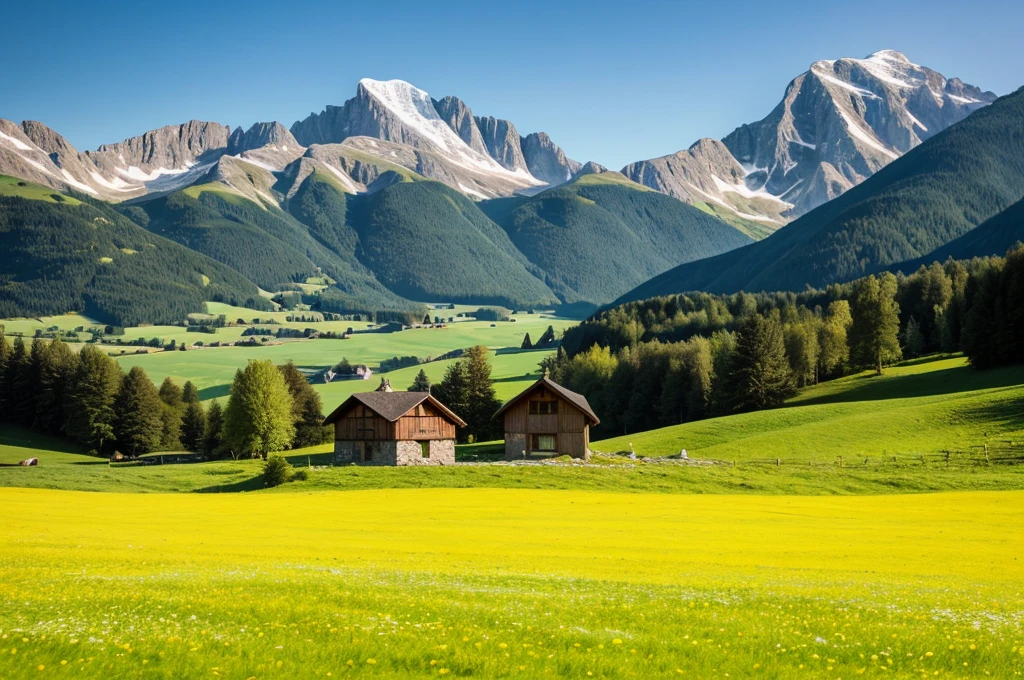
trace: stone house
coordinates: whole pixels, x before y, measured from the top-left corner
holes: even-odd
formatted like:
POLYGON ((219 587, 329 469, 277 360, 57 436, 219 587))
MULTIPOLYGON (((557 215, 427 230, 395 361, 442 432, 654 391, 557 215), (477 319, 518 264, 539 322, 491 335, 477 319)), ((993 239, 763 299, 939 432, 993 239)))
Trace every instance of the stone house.
POLYGON ((546 375, 531 386, 502 406, 494 417, 504 417, 505 460, 566 455, 576 458, 588 459, 590 455, 589 444, 589 427, 600 422, 585 397, 557 384, 546 375))
POLYGON ((334 461, 339 464, 352 463, 371 465, 442 465, 455 463, 456 427, 464 427, 467 423, 427 392, 395 392, 389 382, 383 379, 377 391, 353 394, 325 418, 324 425, 334 425, 335 433, 334 461))

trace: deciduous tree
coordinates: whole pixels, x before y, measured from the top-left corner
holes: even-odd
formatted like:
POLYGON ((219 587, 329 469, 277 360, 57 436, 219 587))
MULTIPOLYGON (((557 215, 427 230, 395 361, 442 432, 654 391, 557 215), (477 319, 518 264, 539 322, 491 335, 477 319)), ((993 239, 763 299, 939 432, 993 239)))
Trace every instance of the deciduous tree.
POLYGON ((236 456, 266 458, 269 453, 287 448, 292 442, 295 432, 292 409, 292 398, 282 373, 269 360, 263 361, 250 360, 245 369, 239 369, 236 373, 225 413, 224 434, 225 444, 234 451, 236 456))

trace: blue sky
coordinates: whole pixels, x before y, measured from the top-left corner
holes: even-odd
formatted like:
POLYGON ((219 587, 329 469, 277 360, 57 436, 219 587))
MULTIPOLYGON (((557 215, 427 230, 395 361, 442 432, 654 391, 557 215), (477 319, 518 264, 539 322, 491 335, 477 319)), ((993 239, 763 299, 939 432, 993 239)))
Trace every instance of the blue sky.
POLYGON ((522 134, 543 129, 579 161, 594 160, 617 169, 629 162, 674 152, 701 137, 722 137, 740 124, 765 117, 780 99, 787 83, 817 59, 864 56, 879 49, 899 49, 916 62, 1003 95, 1024 84, 1024 58, 1019 41, 1024 22, 1024 3, 1019 0, 803 2, 557 2, 367 1, 359 2, 173 2, 49 2, 5 3, 0 75, 0 118, 41 120, 65 136, 81 150, 196 117, 245 127, 262 120, 292 121, 350 98, 360 77, 410 80, 436 97, 457 94, 478 114, 510 118, 522 134))

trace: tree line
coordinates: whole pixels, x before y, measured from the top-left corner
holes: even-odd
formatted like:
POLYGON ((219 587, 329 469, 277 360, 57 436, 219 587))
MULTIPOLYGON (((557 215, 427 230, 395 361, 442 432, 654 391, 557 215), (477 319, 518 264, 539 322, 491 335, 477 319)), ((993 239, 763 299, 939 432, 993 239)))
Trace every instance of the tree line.
POLYGON ((1024 361, 1024 246, 1017 247, 1001 257, 931 264, 907 276, 888 273, 799 293, 684 294, 638 301, 603 310, 576 327, 567 330, 557 355, 542 362, 555 380, 585 395, 603 420, 595 436, 609 436, 655 428, 708 417, 779 406, 800 387, 868 368, 879 373, 892 362, 931 353, 963 351, 973 366, 983 368, 1024 361))
POLYGON ((328 440, 329 431, 324 427, 320 397, 292 362, 276 367, 270 362, 251 361, 236 373, 226 408, 214 401, 204 409, 195 385, 189 380, 181 387, 168 377, 157 387, 139 365, 125 373, 117 362, 94 345, 85 345, 77 353, 59 339, 48 341, 36 338, 29 347, 19 335, 9 344, 0 327, 0 421, 50 435, 66 437, 90 453, 106 456, 116 452, 132 457, 155 451, 189 450, 211 457, 265 457, 270 451, 316 445, 328 440))

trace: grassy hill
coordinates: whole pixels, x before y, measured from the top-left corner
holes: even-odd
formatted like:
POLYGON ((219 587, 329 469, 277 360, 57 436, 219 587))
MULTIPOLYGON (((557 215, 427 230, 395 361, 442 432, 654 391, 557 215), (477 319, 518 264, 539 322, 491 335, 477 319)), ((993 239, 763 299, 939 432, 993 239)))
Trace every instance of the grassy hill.
POLYGON ((1000 99, 918 146, 842 196, 825 204, 755 244, 716 257, 684 265, 668 271, 622 296, 623 301, 688 291, 729 292, 771 290, 799 290, 851 279, 905 261, 920 257, 961 236, 1019 200, 1024 193, 1024 89, 1000 99))
POLYGON ((0 317, 55 314, 78 311, 103 322, 122 325, 179 321, 190 313, 203 311, 206 299, 265 308, 269 303, 260 299, 258 288, 235 271, 207 257, 144 230, 103 203, 80 200, 35 185, 4 179, 5 195, 0 196, 0 248, 5 254, 0 260, 0 317))
POLYGON ((647 456, 668 456, 686 448, 690 457, 741 462, 783 460, 788 464, 835 463, 840 455, 853 464, 867 457, 877 465, 887 464, 893 456, 909 465, 923 454, 931 460, 949 450, 958 454, 982 454, 987 443, 993 451, 1016 451, 1024 457, 1024 366, 986 371, 975 371, 960 357, 910 362, 887 370, 884 376, 862 373, 808 388, 782 408, 711 419, 595 442, 593 448, 600 451, 634 451, 647 456))
POLYGON ((480 208, 504 229, 520 251, 544 272, 549 286, 565 302, 607 303, 638 284, 677 264, 713 255, 751 243, 751 239, 733 227, 687 204, 633 183, 618 173, 582 175, 574 181, 528 198, 498 199, 481 203, 480 208))

